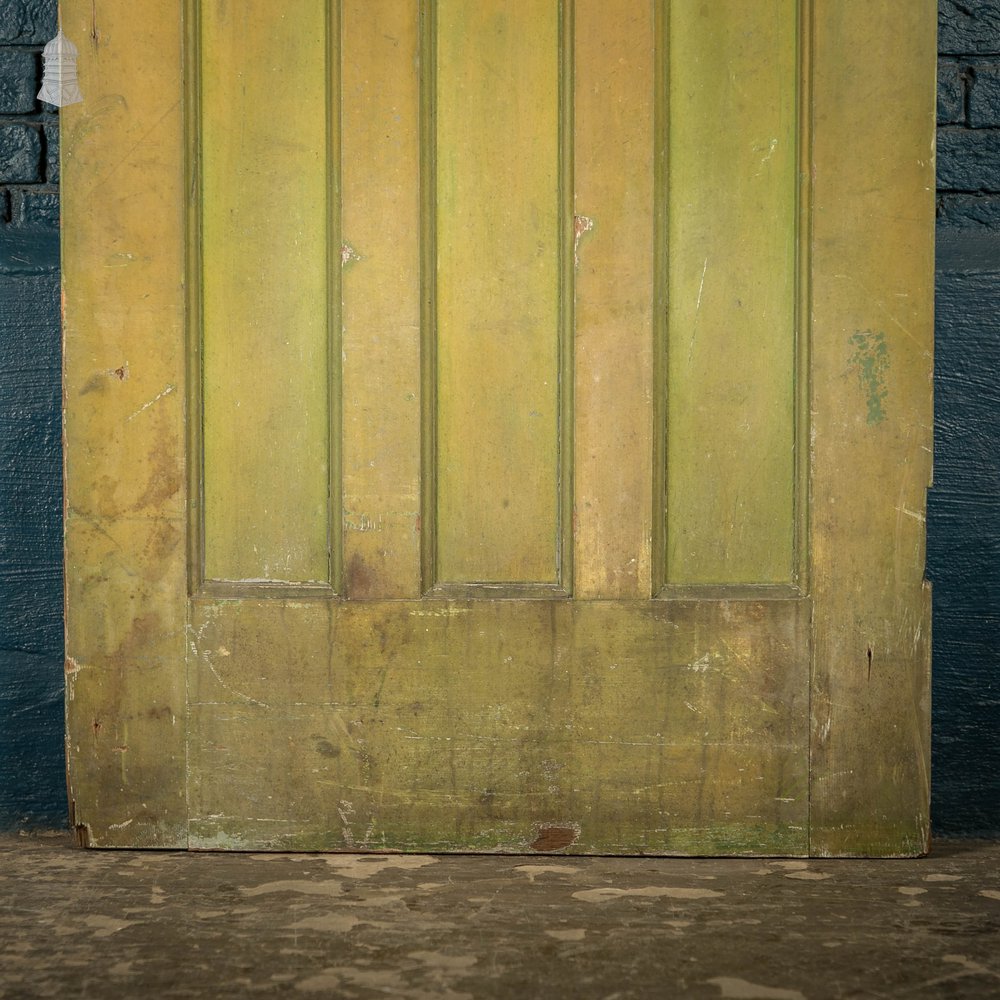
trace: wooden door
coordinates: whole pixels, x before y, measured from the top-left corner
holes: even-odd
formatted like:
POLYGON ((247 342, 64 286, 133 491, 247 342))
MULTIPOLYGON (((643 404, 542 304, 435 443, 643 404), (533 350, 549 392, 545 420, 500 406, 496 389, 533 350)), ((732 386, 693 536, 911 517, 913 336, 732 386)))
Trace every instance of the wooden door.
POLYGON ((126 0, 65 3, 63 28, 79 45, 83 103, 62 112, 65 200, 68 758, 74 824, 87 845, 197 848, 645 853, 912 854, 927 848, 929 589, 923 580, 924 500, 930 474, 934 3, 881 0, 620 0, 304 0, 159 4, 137 17, 126 0))

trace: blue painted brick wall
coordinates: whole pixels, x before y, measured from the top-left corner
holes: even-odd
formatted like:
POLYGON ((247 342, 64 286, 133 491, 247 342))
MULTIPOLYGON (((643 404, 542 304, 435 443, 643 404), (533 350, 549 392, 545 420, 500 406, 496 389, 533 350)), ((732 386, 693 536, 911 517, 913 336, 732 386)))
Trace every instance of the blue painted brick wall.
POLYGON ((933 821, 937 833, 1000 836, 1000 525, 1000 0, 939 0, 938 171, 938 243, 936 288, 935 485, 928 498, 928 574, 934 582, 933 821))
POLYGON ((42 47, 55 31, 55 4, 50 0, 0 0, 0 828, 66 825, 63 748, 63 675, 61 534, 60 377, 58 183, 58 134, 56 113, 38 102, 42 47))

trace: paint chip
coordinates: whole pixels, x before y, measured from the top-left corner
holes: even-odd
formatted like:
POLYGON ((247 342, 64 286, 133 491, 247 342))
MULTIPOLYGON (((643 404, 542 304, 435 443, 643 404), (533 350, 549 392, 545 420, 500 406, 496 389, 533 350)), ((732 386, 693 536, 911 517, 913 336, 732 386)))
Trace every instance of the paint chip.
POLYGON ((350 914, 331 913, 305 918, 295 923, 290 925, 290 929, 299 930, 313 930, 325 933, 346 933, 362 922, 358 918, 350 914))
POLYGON ((408 953, 407 957, 413 958, 432 968, 447 971, 463 971, 471 968, 478 960, 476 956, 462 955, 449 955, 443 952, 427 951, 416 951, 408 953))
POLYGON ((872 425, 881 423, 885 418, 885 405, 888 395, 886 377, 889 367, 889 353, 886 338, 882 331, 856 331, 848 340, 854 350, 848 365, 855 372, 860 387, 865 396, 867 412, 867 424, 872 425))
POLYGON ((103 915, 92 914, 83 918, 82 923, 95 932, 94 936, 100 938, 108 937, 122 930, 141 922, 139 921, 124 920, 103 915))
POLYGON ((527 864, 515 866, 513 870, 526 875, 532 884, 539 875, 548 873, 557 874, 572 874, 581 871, 578 867, 562 865, 535 865, 527 864))
POLYGON ((241 888, 240 892, 245 896, 251 897, 278 892, 293 892, 311 895, 340 896, 343 891, 342 882, 334 880, 319 881, 301 880, 281 880, 266 883, 250 888, 241 888))
POLYGON ((677 887, 648 886, 639 888, 625 889, 610 887, 604 887, 577 891, 572 894, 573 898, 589 902, 604 902, 624 897, 664 897, 690 900, 721 897, 725 894, 718 891, 706 889, 677 887))
POLYGON ((583 940, 586 934, 586 929, 582 928, 570 928, 566 929, 548 929, 543 933, 557 940, 567 942, 575 942, 583 940))
POLYGON ((437 863, 437 859, 426 855, 379 855, 335 854, 326 856, 323 860, 329 866, 335 869, 339 876, 356 880, 366 879, 387 869, 417 870, 437 863))
POLYGON ((744 979, 733 977, 715 977, 706 981, 720 988, 720 997, 726 1000, 807 1000, 800 990, 770 987, 752 983, 744 979))

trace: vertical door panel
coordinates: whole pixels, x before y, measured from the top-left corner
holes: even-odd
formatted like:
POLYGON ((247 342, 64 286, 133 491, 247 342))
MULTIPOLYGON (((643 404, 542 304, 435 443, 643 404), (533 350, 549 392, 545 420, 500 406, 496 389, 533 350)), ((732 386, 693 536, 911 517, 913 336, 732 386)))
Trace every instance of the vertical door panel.
POLYGON ((790 584, 794 577, 796 458, 796 280, 799 240, 796 196, 798 183, 797 59, 799 32, 796 0, 722 0, 713 4, 671 3, 667 35, 669 74, 666 163, 667 266, 666 283, 666 447, 666 580, 668 584, 790 584))
POLYGON ((600 0, 578 0, 576 5, 575 158, 575 391, 574 568, 576 596, 593 599, 647 599, 651 591, 651 520, 653 304, 653 127, 655 104, 654 10, 651 4, 632 4, 626 17, 616 5, 600 0))
POLYGON ((434 298, 434 374, 435 486, 435 583, 560 584, 560 409, 562 341, 561 266, 564 238, 560 88, 562 64, 560 4, 545 0, 518 3, 441 0, 427 6, 433 34, 427 55, 434 60, 432 224, 436 246, 429 292, 434 298))
POLYGON ((200 250, 203 330, 204 574, 211 581, 331 583, 331 382, 330 137, 325 108, 331 86, 326 11, 311 0, 292 0, 278 8, 261 0, 239 5, 208 1, 200 6, 200 250))

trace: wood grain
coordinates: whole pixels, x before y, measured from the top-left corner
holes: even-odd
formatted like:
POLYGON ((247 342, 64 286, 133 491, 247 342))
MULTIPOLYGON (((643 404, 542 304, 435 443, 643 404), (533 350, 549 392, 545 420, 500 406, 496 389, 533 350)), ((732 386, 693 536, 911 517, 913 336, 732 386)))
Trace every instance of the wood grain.
POLYGON ((816 3, 813 95, 814 149, 812 388, 813 436, 811 540, 815 607, 810 850, 817 854, 912 854, 928 849, 930 762, 929 715, 930 586, 924 579, 926 490, 931 479, 933 294, 935 4, 924 0, 900 7, 889 0, 816 3), (893 18, 892 34, 870 29, 893 18), (888 129, 880 109, 893 107, 892 127, 888 129))
POLYGON ((187 478, 184 423, 186 348, 184 313, 185 208, 180 17, 177 7, 166 5, 144 12, 142 32, 135 32, 135 11, 124 4, 101 6, 100 35, 94 39, 91 4, 71 3, 62 8, 62 24, 67 36, 81 40, 78 71, 87 100, 61 112, 64 334, 67 771, 72 820, 82 843, 180 848, 187 845, 184 758, 187 557, 186 552, 187 478))
POLYGON ((337 167, 328 162, 328 123, 312 102, 325 109, 329 87, 337 85, 328 65, 327 20, 322 7, 305 0, 276 6, 261 0, 238 6, 207 0, 200 5, 200 164, 203 408, 204 573, 207 580, 331 583, 331 398, 336 388, 330 360, 340 361, 331 350, 329 307, 338 285, 329 250, 329 185, 336 183, 337 167))
POLYGON ((600 0, 577 0, 575 16, 575 123, 574 178, 576 229, 574 440, 574 594, 581 598, 646 598, 651 594, 653 209, 654 21, 652 5, 629 4, 628 14, 600 0))
POLYGON ((769 0, 752 4, 726 0, 708 6, 669 4, 669 102, 666 159, 667 268, 666 299, 666 384, 657 388, 666 395, 666 581, 670 584, 790 584, 793 578, 795 493, 797 184, 797 0, 769 0))
POLYGON ((502 582, 559 584, 560 464, 560 268, 563 238, 560 172, 560 7, 546 0, 532 0, 514 6, 498 1, 439 0, 432 8, 435 28, 435 243, 436 466, 430 473, 436 476, 436 583, 502 582))
POLYGON ((414 602, 198 602, 194 605, 190 760, 193 843, 202 848, 468 850, 524 852, 546 828, 575 831, 571 853, 806 853, 808 673, 798 667, 810 616, 808 601, 735 602, 425 601, 414 602))

